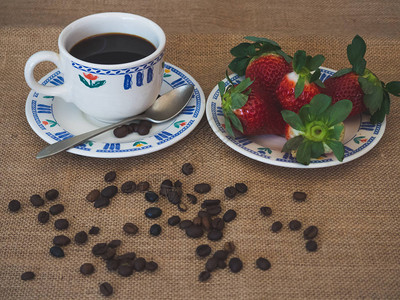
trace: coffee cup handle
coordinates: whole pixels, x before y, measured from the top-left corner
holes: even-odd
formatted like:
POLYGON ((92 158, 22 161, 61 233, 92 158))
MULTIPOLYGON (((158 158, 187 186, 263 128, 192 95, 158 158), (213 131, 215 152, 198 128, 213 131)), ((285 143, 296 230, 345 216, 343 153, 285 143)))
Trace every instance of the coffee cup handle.
POLYGON ((61 62, 60 55, 54 52, 50 51, 39 51, 31 56, 27 61, 25 67, 24 73, 26 81, 29 87, 37 92, 52 96, 65 96, 67 89, 67 84, 65 83, 61 85, 57 86, 45 86, 38 83, 34 77, 34 69, 38 64, 42 62, 47 61, 54 63, 57 67, 57 68, 61 70, 61 62))

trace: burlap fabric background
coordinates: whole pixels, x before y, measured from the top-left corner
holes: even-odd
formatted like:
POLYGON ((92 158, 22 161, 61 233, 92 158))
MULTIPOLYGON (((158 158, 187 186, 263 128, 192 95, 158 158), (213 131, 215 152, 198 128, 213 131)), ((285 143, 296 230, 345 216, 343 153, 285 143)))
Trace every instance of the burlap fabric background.
MULTIPOLYGON (((0 192, 1 196, 0 226, 0 298, 7 299, 92 299, 101 297, 98 288, 99 283, 107 281, 114 285, 115 299, 198 299, 231 298, 252 299, 275 298, 400 298, 399 177, 400 163, 398 158, 400 113, 399 99, 392 98, 392 110, 387 120, 386 132, 377 146, 360 159, 335 167, 316 170, 287 169, 259 163, 234 152, 215 136, 205 118, 189 136, 171 147, 149 155, 122 159, 95 159, 65 153, 43 160, 35 160, 35 154, 46 145, 30 128, 26 121, 24 107, 29 90, 23 78, 23 68, 27 57, 39 50, 57 50, 56 38, 65 25, 52 24, 54 18, 45 18, 32 8, 36 5, 28 1, 25 5, 5 1, 2 14, 3 25, 0 29, 0 169, 0 192), (195 249, 199 244, 208 242, 206 238, 190 239, 180 230, 167 225, 167 218, 176 213, 184 219, 195 217, 200 205, 191 206, 187 213, 182 213, 162 198, 158 204, 163 210, 163 216, 156 222, 164 226, 160 237, 149 237, 148 230, 152 222, 144 217, 143 212, 149 205, 140 193, 129 195, 118 194, 107 209, 96 210, 84 198, 91 189, 105 187, 104 174, 112 169, 117 172, 116 186, 127 180, 148 181, 156 192, 164 179, 182 180, 184 192, 192 192, 194 184, 207 181, 212 187, 211 193, 198 199, 220 198, 224 210, 232 208, 238 212, 237 219, 227 225, 222 242, 209 242, 214 250, 221 249, 225 241, 233 241, 237 247, 235 254, 244 261, 243 271, 235 275, 226 269, 213 272, 210 282, 199 283, 197 277, 206 262, 195 257, 195 249), (95 243, 109 241, 115 238, 123 240, 119 253, 134 251, 139 255, 157 261, 160 267, 156 273, 136 273, 127 279, 108 272, 100 258, 92 257, 91 248, 95 243), (77 231, 88 231, 92 225, 101 227, 99 236, 90 236, 87 245, 78 246, 73 243, 65 248, 66 257, 59 260, 48 255, 53 237, 58 234, 53 225, 54 220, 62 217, 70 220, 70 228, 64 233, 72 238, 77 231), (65 211, 45 225, 39 225, 37 215, 40 210, 50 208, 51 202, 39 210, 30 205, 29 197, 36 193, 43 195, 50 188, 59 189, 60 197, 54 202, 65 204, 65 211), (315 225, 321 230, 317 238, 319 249, 314 253, 306 253, 301 232, 290 232, 286 226, 291 219, 299 219, 304 226, 315 225), (246 182, 249 192, 230 201, 224 198, 223 189, 237 182, 246 182), (135 222, 141 230, 137 236, 127 236, 121 231, 125 222, 135 222), (255 269, 255 261, 261 255, 271 260, 272 268, 265 272, 255 269), (85 277, 78 272, 83 262, 92 262, 97 269, 93 275, 85 277), (22 201, 22 210, 15 214, 8 212, 7 205, 12 198, 22 201), (295 203, 291 198, 293 191, 307 191, 308 199, 303 203, 295 203), (191 162, 196 170, 191 176, 185 176, 179 171, 184 162, 191 162), (28 270, 36 272, 36 280, 22 283, 19 275, 28 270), (278 219, 285 225, 281 233, 273 234, 268 228, 278 219), (259 206, 271 206, 274 215, 266 219, 260 216, 259 206), (15 12, 19 7, 21 12, 20 22, 13 23, 9 12, 15 12)), ((172 25, 174 21, 159 17, 162 24, 168 28, 166 61, 185 69, 200 83, 207 96, 218 81, 222 78, 230 60, 229 49, 242 41, 242 33, 192 33, 192 27, 186 32, 172 25)), ((398 33, 398 19, 392 18, 384 19, 384 14, 396 15, 388 5, 379 11, 377 3, 368 0, 369 8, 361 7, 361 21, 375 12, 381 15, 370 29, 363 29, 366 34, 368 66, 384 81, 400 79, 399 35, 391 36, 382 29, 389 28, 398 33)), ((282 31, 254 30, 245 34, 268 36, 278 41, 287 52, 292 53, 301 47, 311 54, 323 53, 327 58, 325 66, 337 69, 347 66, 345 47, 355 33, 347 26, 341 25, 342 32, 333 27, 334 35, 325 29, 315 34, 302 34, 293 26, 296 35, 290 35, 290 30, 282 31)), ((67 5, 68 22, 91 11, 67 5)), ((53 69, 52 65, 42 65, 37 71, 38 78, 53 69)), ((60 3, 58 9, 51 7, 46 13, 50 16, 63 16, 60 3)), ((107 10, 118 10, 108 2, 101 2, 107 10)), ((152 10, 148 7, 143 14, 151 18, 152 10)), ((212 13, 205 18, 211 28, 212 13)), ((347 12, 357 18, 357 9, 347 12)), ((223 31, 223 24, 215 30, 223 31)), ((185 23, 182 16, 178 24, 185 23)), ((284 28, 280 22, 276 28, 284 28)))

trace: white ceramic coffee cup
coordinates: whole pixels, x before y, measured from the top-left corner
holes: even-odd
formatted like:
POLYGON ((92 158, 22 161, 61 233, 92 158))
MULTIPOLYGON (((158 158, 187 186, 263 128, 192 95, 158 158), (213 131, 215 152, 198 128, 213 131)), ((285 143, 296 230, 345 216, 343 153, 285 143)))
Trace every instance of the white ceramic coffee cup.
POLYGON ((154 22, 141 16, 126 13, 110 12, 90 15, 77 20, 66 27, 61 33, 58 40, 59 53, 48 51, 41 51, 34 54, 28 59, 25 68, 25 78, 28 85, 37 92, 53 96, 58 96, 69 102, 73 102, 82 112, 100 121, 107 122, 115 122, 127 117, 142 113, 153 104, 160 91, 163 78, 164 67, 163 58, 166 40, 163 30, 154 22), (156 48, 155 52, 145 58, 132 62, 112 65, 90 63, 76 58, 69 53, 70 49, 78 42, 88 37, 106 33, 120 33, 136 35, 150 41, 156 48), (38 83, 33 76, 33 72, 36 65, 44 61, 49 61, 54 63, 64 75, 64 83, 58 86, 44 86, 38 83))

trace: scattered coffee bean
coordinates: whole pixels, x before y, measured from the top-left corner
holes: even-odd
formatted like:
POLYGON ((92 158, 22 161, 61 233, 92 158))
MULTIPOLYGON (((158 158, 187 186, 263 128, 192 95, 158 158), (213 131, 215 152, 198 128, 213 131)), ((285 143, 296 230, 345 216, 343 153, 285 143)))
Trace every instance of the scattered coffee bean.
POLYGON ((49 211, 51 215, 57 215, 62 212, 64 211, 64 205, 60 204, 58 204, 51 206, 49 209, 49 211))
POLYGON ((149 134, 150 130, 152 126, 151 122, 145 121, 147 120, 144 120, 140 121, 137 129, 137 133, 140 135, 145 135, 149 134))
POLYGON ((127 265, 120 265, 117 269, 118 274, 124 277, 128 277, 132 275, 133 273, 133 266, 127 265))
POLYGON ((145 270, 146 269, 148 271, 153 272, 157 270, 158 269, 158 265, 157 263, 153 261, 148 261, 150 262, 146 262, 145 270))
POLYGON ((211 220, 207 213, 206 215, 202 216, 201 219, 201 223, 203 227, 206 231, 209 231, 211 228, 211 220))
POLYGON ((94 203, 94 207, 96 208, 100 208, 107 207, 110 203, 110 199, 101 195, 100 196, 94 203))
POLYGON ((35 278, 35 274, 33 272, 29 271, 28 272, 24 272, 21 276, 21 280, 25 281, 29 280, 33 280, 35 278))
POLYGON ((306 200, 307 196, 307 194, 303 192, 294 192, 293 195, 293 200, 299 202, 304 202, 306 200))
POLYGON ((136 253, 134 252, 130 252, 126 253, 117 257, 120 261, 133 261, 136 257, 136 253))
POLYGON ((64 230, 68 228, 69 227, 69 223, 67 219, 59 219, 54 222, 55 229, 56 228, 58 230, 64 230))
POLYGON ((231 199, 235 197, 237 193, 237 191, 235 187, 231 186, 224 188, 224 192, 225 196, 231 199))
POLYGON ((157 201, 158 201, 159 197, 155 192, 151 191, 147 191, 145 194, 145 198, 148 202, 153 203, 157 201))
POLYGON ((216 230, 215 229, 211 230, 208 234, 208 239, 212 241, 216 241, 220 240, 223 236, 223 235, 222 231, 216 230))
POLYGON ((94 265, 90 263, 85 263, 81 265, 80 269, 80 273, 84 275, 91 275, 95 270, 94 265))
POLYGON ((297 231, 297 230, 301 229, 302 224, 301 223, 300 221, 296 220, 292 220, 291 222, 290 220, 288 227, 289 225, 289 229, 293 231, 297 231))
POLYGON ((47 223, 49 221, 49 217, 50 217, 49 213, 45 211, 41 211, 40 213, 39 211, 38 217, 38 221, 43 224, 47 223))
POLYGON ((137 132, 139 124, 135 122, 130 124, 129 123, 128 128, 130 133, 137 132))
POLYGON ((180 202, 177 206, 179 210, 179 211, 184 212, 186 212, 188 209, 187 205, 184 203, 180 202))
POLYGON ((162 230, 161 226, 158 224, 153 224, 150 228, 149 232, 150 232, 151 235, 156 236, 160 235, 162 230))
POLYGON ((173 188, 173 184, 171 180, 167 179, 168 180, 164 180, 161 184, 160 189, 160 195, 165 196, 167 196, 168 192, 172 190, 173 188))
POLYGON ((108 247, 107 243, 98 243, 94 245, 92 249, 92 254, 96 256, 100 256, 104 254, 106 251, 108 247))
POLYGON ((128 125, 123 125, 114 129, 113 132, 114 136, 118 138, 122 138, 127 136, 130 132, 130 129, 128 125))
POLYGON ((139 182, 136 189, 138 190, 136 191, 143 192, 148 191, 150 187, 150 186, 149 182, 145 181, 141 182, 139 182))
POLYGON ((97 200, 100 196, 100 191, 97 189, 95 189, 93 190, 87 194, 86 199, 89 202, 93 202, 97 200))
POLYGON ((107 282, 103 282, 105 283, 100 284, 99 289, 100 289, 100 293, 105 296, 111 296, 113 293, 113 287, 107 282))
POLYGON ((228 256, 229 252, 225 250, 218 250, 214 253, 213 257, 214 257, 219 260, 226 260, 228 256))
POLYGON ((204 282, 210 279, 211 275, 211 273, 207 271, 202 271, 199 275, 198 279, 199 279, 200 282, 204 282))
POLYGON ((64 246, 68 245, 71 241, 67 236, 63 235, 58 235, 53 238, 53 244, 57 246, 64 246))
POLYGON ((305 246, 307 251, 311 252, 315 252, 316 251, 318 247, 316 242, 313 240, 309 240, 307 241, 305 246))
POLYGON ((229 209, 231 210, 226 211, 224 215, 223 216, 223 220, 226 222, 230 222, 236 218, 237 214, 235 210, 229 209))
POLYGON ((205 209, 205 208, 213 206, 217 206, 220 205, 221 201, 216 199, 212 200, 204 200, 201 205, 201 208, 205 209))
POLYGON ((128 234, 133 235, 137 234, 139 229, 138 228, 135 224, 131 223, 125 223, 123 227, 123 231, 128 234))
POLYGON ((178 180, 174 183, 174 187, 175 189, 178 193, 181 198, 182 194, 182 182, 179 180, 178 180))
POLYGON ((205 211, 200 210, 198 213, 198 216, 203 218, 204 217, 209 217, 208 213, 205 211))
POLYGON ((277 221, 273 223, 271 227, 271 231, 277 233, 275 232, 279 232, 282 228, 283 225, 282 224, 280 221, 277 221))
POLYGON ((121 192, 127 194, 133 193, 136 189, 136 183, 132 181, 126 181, 126 182, 122 184, 121 188, 121 192))
POLYGON ((86 232, 85 231, 81 231, 79 232, 75 235, 74 240, 76 244, 83 244, 87 242, 88 238, 88 236, 86 232))
POLYGON ((224 250, 228 252, 228 253, 232 253, 234 252, 236 247, 235 246, 233 242, 226 242, 224 245, 224 250))
POLYGON ((187 194, 188 199, 191 204, 197 204, 198 201, 196 196, 192 194, 187 194))
POLYGON ((120 261, 116 259, 110 259, 112 260, 107 260, 106 264, 106 268, 110 271, 114 271, 117 270, 120 264, 120 261))
POLYGON ((193 222, 190 220, 184 220, 180 222, 179 227, 181 229, 186 229, 193 225, 193 222))
POLYGON ((100 230, 100 228, 95 226, 92 226, 90 230, 89 229, 89 234, 94 235, 95 235, 99 234, 100 230))
POLYGON ((197 226, 193 224, 187 228, 186 229, 186 234, 188 237, 195 238, 199 238, 203 236, 204 232, 202 227, 201 226, 197 226))
POLYGON ((209 184, 205 183, 199 183, 201 184, 196 184, 194 187, 194 191, 201 194, 207 193, 211 190, 211 186, 209 184))
POLYGON ((144 258, 140 257, 138 258, 134 261, 134 269, 139 272, 143 271, 145 268, 146 264, 146 260, 144 258))
POLYGON ((214 218, 211 222, 211 227, 214 229, 221 231, 224 229, 225 225, 225 223, 223 219, 221 218, 214 218))
POLYGON ((260 269, 265 271, 266 270, 270 269, 271 265, 269 261, 266 259, 262 257, 261 257, 256 260, 256 266, 260 269))
POLYGON ((60 258, 64 257, 65 255, 63 249, 58 246, 54 246, 50 248, 50 254, 55 257, 60 258))
POLYGON ((147 218, 154 219, 160 217, 162 214, 162 210, 160 208, 156 207, 151 207, 145 210, 145 215, 147 218))
POLYGON ((193 220, 193 224, 197 226, 201 226, 202 224, 202 218, 197 216, 197 218, 196 216, 193 220))
POLYGON ((175 226, 179 224, 181 220, 179 216, 173 216, 168 219, 168 224, 171 226, 175 226))
POLYGON ((183 164, 183 165, 181 170, 184 175, 189 175, 193 173, 193 167, 190 163, 187 163, 183 164))
POLYGON ((169 201, 171 203, 175 205, 180 203, 181 202, 181 198, 176 190, 171 190, 167 192, 167 198, 169 201))
POLYGON ((8 209, 12 212, 16 212, 20 210, 21 206, 20 202, 17 200, 11 200, 8 205, 8 209))
POLYGON ((226 261, 224 260, 218 260, 218 268, 221 269, 225 269, 227 266, 226 261))
POLYGON ((113 182, 116 178, 116 173, 115 171, 111 171, 107 173, 106 173, 104 177, 104 180, 107 182, 113 182))
POLYGON ((44 205, 44 200, 40 195, 36 194, 30 197, 30 201, 33 206, 35 207, 39 207, 43 205, 44 205))
POLYGON ((221 206, 217 205, 215 206, 209 206, 206 208, 207 214, 211 216, 215 216, 219 214, 220 213, 222 209, 221 210, 221 206))
POLYGON ((118 190, 117 186, 113 185, 112 185, 105 187, 101 192, 101 196, 102 196, 109 199, 113 198, 116 194, 117 194, 118 190))
POLYGON ((238 193, 243 193, 247 192, 248 188, 246 184, 242 183, 236 183, 235 185, 235 189, 236 189, 238 193))
POLYGON ((272 213, 272 209, 269 207, 264 206, 260 208, 260 211, 263 216, 270 216, 272 213))
POLYGON ((106 260, 107 261, 113 259, 116 254, 116 250, 115 248, 107 247, 106 252, 101 255, 102 259, 106 260))
POLYGON ((116 248, 120 246, 122 243, 122 241, 117 239, 115 239, 108 243, 108 247, 112 248, 116 248))
POLYGON ((318 233, 318 228, 315 226, 309 226, 309 227, 305 229, 303 233, 304 239, 309 240, 310 240, 316 237, 318 233))
POLYGON ((229 262, 229 266, 230 270, 234 273, 237 273, 241 271, 243 267, 243 263, 242 262, 239 258, 235 257, 233 258, 231 258, 229 262))
POLYGON ((211 251, 211 247, 210 246, 206 244, 201 244, 203 245, 199 245, 196 249, 196 254, 200 257, 205 257, 209 255, 210 255, 211 251))
POLYGON ((206 270, 210 272, 214 271, 218 266, 218 259, 214 258, 216 257, 212 257, 208 259, 205 265, 206 270))
POLYGON ((50 189, 52 190, 47 191, 45 194, 46 199, 50 201, 52 201, 58 198, 59 194, 58 190, 54 189, 50 189))

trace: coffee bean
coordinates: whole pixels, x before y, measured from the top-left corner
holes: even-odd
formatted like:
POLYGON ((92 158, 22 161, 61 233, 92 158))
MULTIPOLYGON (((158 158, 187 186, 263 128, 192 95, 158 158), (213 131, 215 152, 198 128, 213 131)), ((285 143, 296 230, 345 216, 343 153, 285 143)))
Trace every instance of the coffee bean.
POLYGON ((160 208, 156 207, 151 207, 145 210, 145 215, 147 218, 154 219, 160 217, 162 214, 162 210, 160 208))
POLYGON ((216 199, 214 200, 204 200, 201 205, 201 208, 205 209, 205 208, 213 206, 217 206, 220 205, 221 201, 216 199))
POLYGON ((92 226, 88 233, 92 235, 96 235, 99 234, 100 230, 100 228, 95 226, 92 226))
POLYGON ((113 293, 113 287, 107 282, 103 282, 105 283, 100 284, 99 289, 100 289, 100 293, 105 296, 111 296, 113 293))
POLYGON ((272 209, 269 207, 264 206, 260 208, 260 213, 264 216, 270 216, 272 213, 272 209))
POLYGON ((116 172, 114 171, 109 171, 111 172, 106 173, 104 177, 105 182, 113 182, 116 178, 116 172))
POLYGON ((199 275, 198 279, 199 279, 200 282, 204 282, 210 279, 211 275, 211 273, 207 271, 202 271, 199 275))
POLYGON ((282 224, 280 221, 277 221, 273 223, 271 227, 271 231, 277 233, 275 232, 279 232, 282 228, 283 225, 282 224))
POLYGON ((211 228, 211 222, 210 218, 207 213, 207 215, 201 217, 201 221, 203 228, 207 231, 209 231, 211 228))
POLYGON ((197 200, 198 201, 196 196, 191 194, 187 194, 188 199, 191 204, 197 204, 197 200))
POLYGON ((165 196, 167 196, 167 193, 173 189, 173 184, 171 180, 167 179, 168 180, 164 180, 161 184, 160 189, 160 195, 165 196))
POLYGON ((203 228, 200 226, 192 225, 187 228, 186 229, 186 234, 188 237, 195 238, 199 238, 203 236, 204 232, 203 233, 203 228))
POLYGON ((87 194, 86 199, 89 202, 93 202, 97 200, 100 196, 100 191, 97 189, 95 189, 93 190, 87 194))
POLYGON ((147 191, 145 194, 145 198, 148 202, 152 203, 156 202, 159 198, 159 197, 155 192, 151 191, 147 191))
POLYGON ((186 212, 188 209, 187 205, 184 203, 180 202, 177 206, 179 211, 184 212, 186 212))
POLYGON ((49 213, 45 211, 41 211, 40 213, 39 211, 38 217, 38 221, 43 224, 47 223, 49 221, 49 217, 50 217, 49 213))
POLYGON ((222 231, 216 230, 215 229, 211 230, 208 234, 208 239, 212 241, 216 241, 220 240, 223 236, 223 235, 222 231))
POLYGON ((109 199, 113 198, 116 194, 117 194, 118 190, 117 186, 113 185, 112 185, 105 187, 101 192, 101 196, 102 196, 109 199))
POLYGON ((117 269, 118 274, 124 277, 128 277, 132 275, 134 270, 133 267, 134 266, 124 265, 120 265, 117 269))
POLYGON ((124 224, 123 229, 124 232, 128 234, 133 235, 137 234, 139 229, 138 228, 135 224, 131 223, 127 222, 129 223, 124 224))
POLYGON ((91 275, 95 270, 94 265, 90 263, 85 263, 81 265, 80 269, 80 273, 84 275, 91 275))
POLYGON ((156 236, 160 235, 162 230, 161 226, 158 224, 153 224, 150 228, 149 232, 150 232, 151 235, 156 236))
POLYGON ((184 220, 180 222, 179 227, 181 229, 186 229, 193 225, 193 222, 190 220, 184 220))
POLYGON ((265 271, 266 270, 270 269, 271 265, 269 261, 266 259, 262 257, 261 257, 256 260, 256 266, 260 269, 265 271))
POLYGON ((122 184, 121 188, 121 192, 127 194, 133 193, 136 189, 136 183, 132 181, 126 181, 126 182, 122 184))
POLYGON ((87 242, 88 238, 88 236, 86 232, 85 231, 81 231, 79 232, 75 235, 74 240, 76 244, 83 244, 87 242))
POLYGON ((117 257, 120 261, 133 261, 136 257, 136 253, 134 252, 130 252, 126 253, 117 257))
POLYGON ((136 191, 143 192, 148 191, 150 187, 150 186, 149 182, 145 181, 141 182, 139 182, 136 189, 138 190, 136 191))
POLYGON ((218 215, 221 211, 221 207, 218 205, 214 206, 208 206, 206 209, 207 212, 209 214, 207 215, 214 216, 218 215))
POLYGON ((316 237, 318 233, 318 228, 315 226, 309 226, 309 227, 305 229, 303 233, 304 239, 309 240, 310 240, 316 237))
POLYGON ((146 269, 148 271, 153 272, 157 270, 158 269, 158 265, 157 263, 153 261, 148 261, 150 262, 146 262, 145 270, 146 269))
POLYGON ((177 191, 179 195, 180 194, 181 197, 182 193, 182 185, 183 185, 181 181, 179 180, 177 180, 176 182, 175 180, 174 187, 177 191))
POLYGON ((290 220, 288 227, 289 225, 289 229, 293 231, 297 231, 297 230, 301 229, 302 224, 301 223, 300 221, 296 220, 292 220, 291 222, 290 220))
POLYGON ((193 224, 197 226, 201 226, 202 224, 202 218, 200 217, 195 217, 193 220, 193 224))
POLYGON ((247 192, 248 188, 246 184, 242 183, 236 183, 235 185, 235 189, 236 189, 238 193, 243 193, 247 192))
POLYGON ((54 246, 50 248, 50 254, 55 257, 60 258, 64 257, 65 256, 64 252, 61 247, 56 246, 54 246))
POLYGON ((64 230, 68 228, 69 227, 69 223, 67 219, 59 219, 54 222, 55 229, 56 228, 58 230, 64 230))
POLYGON ((232 253, 234 252, 236 247, 235 246, 233 242, 226 242, 224 245, 224 250, 228 252, 228 253, 232 253))
POLYGON ((196 254, 200 257, 205 257, 209 255, 210 255, 211 251, 211 247, 210 246, 206 244, 201 244, 203 245, 199 245, 196 249, 196 254))
POLYGON ((35 278, 35 274, 33 272, 29 271, 28 272, 24 272, 21 276, 21 280, 25 281, 29 280, 33 280, 35 278))
POLYGON ((224 229, 225 223, 223 219, 219 218, 214 218, 211 222, 211 227, 214 229, 221 231, 224 229))
POLYGON ((317 243, 313 240, 309 240, 307 241, 305 246, 307 251, 311 252, 315 252, 316 251, 318 247, 317 243))
POLYGON ((214 253, 213 257, 214 257, 219 260, 226 260, 228 256, 229 252, 225 250, 218 250, 214 253))
POLYGON ((100 256, 106 252, 107 248, 108 248, 107 243, 99 243, 95 244, 92 248, 92 254, 96 256, 100 256))
POLYGON ((303 192, 294 192, 293 195, 293 200, 299 202, 304 202, 306 200, 307 196, 307 194, 303 192))
POLYGON ((211 190, 211 186, 209 184, 205 183, 199 183, 201 184, 196 184, 194 187, 194 191, 201 194, 207 193, 211 190))
POLYGON ((122 243, 122 241, 117 239, 115 239, 108 243, 108 247, 112 248, 116 248, 120 246, 122 243))
POLYGON ((217 268, 218 264, 218 259, 214 258, 216 257, 212 257, 208 259, 205 265, 205 269, 210 272, 214 271, 217 268))
POLYGON ((120 264, 120 261, 116 259, 111 259, 106 262, 106 267, 109 271, 113 271, 117 270, 120 264))
POLYGON ((205 211, 200 210, 198 213, 198 216, 202 218, 205 217, 209 217, 208 213, 205 211))
POLYGON ((224 215, 223 216, 223 220, 226 222, 230 222, 236 218, 237 214, 235 210, 229 209, 231 210, 226 211, 224 215))
POLYGON ((51 206, 49 209, 49 211, 51 215, 57 215, 62 212, 64 211, 64 205, 60 204, 58 204, 51 206))
POLYGON ((224 188, 224 192, 225 196, 231 199, 235 197, 237 193, 237 191, 235 187, 231 186, 224 188))
POLYGON ((107 207, 110 203, 110 199, 101 195, 100 196, 94 203, 94 207, 96 208, 100 208, 107 207))
POLYGON ((243 263, 242 262, 239 258, 235 257, 233 258, 231 258, 229 262, 229 266, 230 270, 234 273, 237 273, 241 271, 243 267, 243 263))
POLYGON ((173 216, 168 219, 168 223, 170 226, 174 226, 179 224, 181 220, 179 216, 173 216))
POLYGON ((167 198, 169 201, 171 203, 175 205, 180 203, 181 202, 181 198, 178 193, 178 192, 174 190, 171 190, 167 192, 167 198))
POLYGON ((50 189, 52 190, 47 191, 45 194, 46 199, 50 201, 52 201, 58 198, 59 194, 58 190, 54 189, 50 189))
POLYGON ((137 132, 140 135, 147 135, 152 127, 152 123, 146 120, 141 120, 138 125, 137 132))
POLYGON ((128 125, 129 129, 129 130, 132 134, 132 132, 137 132, 139 124, 135 122, 133 123, 132 123, 128 125))
POLYGON ((17 200, 11 200, 8 205, 8 209, 12 212, 16 212, 20 210, 21 206, 20 202, 17 200))
POLYGON ((57 246, 64 246, 68 245, 71 241, 67 236, 63 235, 58 235, 53 238, 53 244, 57 246))
POLYGON ((106 252, 101 255, 102 259, 106 260, 107 261, 113 259, 116 254, 116 250, 115 248, 107 247, 106 252))
POLYGON ((35 207, 39 207, 43 205, 44 205, 44 199, 39 195, 35 194, 30 197, 30 201, 33 206, 35 207))
POLYGON ((123 125, 114 129, 113 132, 114 136, 118 138, 122 138, 126 136, 130 133, 130 129, 129 126, 125 125, 123 125))
POLYGON ((146 260, 144 258, 140 257, 138 258, 134 261, 134 269, 139 272, 143 271, 145 268, 146 264, 146 260))
POLYGON ((193 167, 190 163, 186 163, 182 166, 181 170, 184 175, 189 175, 193 173, 193 167))

